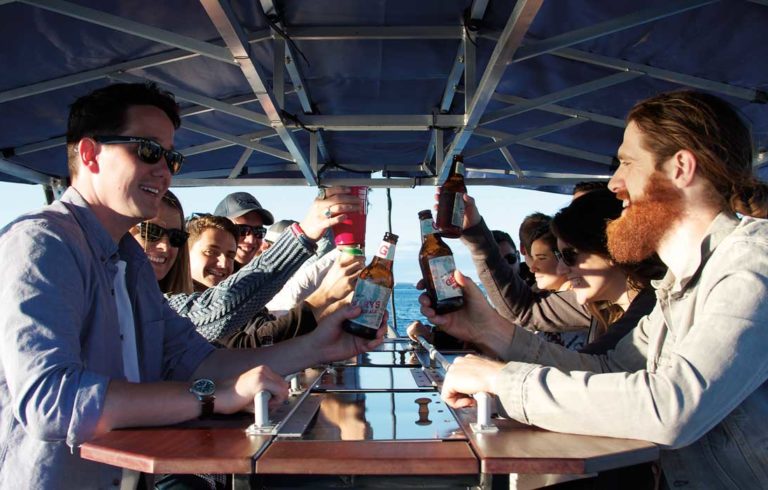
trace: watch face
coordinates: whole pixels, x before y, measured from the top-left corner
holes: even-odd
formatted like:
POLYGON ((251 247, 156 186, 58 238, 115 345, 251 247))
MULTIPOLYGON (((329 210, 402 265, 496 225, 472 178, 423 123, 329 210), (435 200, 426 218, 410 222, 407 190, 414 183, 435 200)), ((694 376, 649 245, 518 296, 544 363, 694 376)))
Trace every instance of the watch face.
POLYGON ((215 386, 214 382, 208 379, 197 379, 193 384, 190 391, 200 396, 207 396, 212 395, 215 391, 215 386))

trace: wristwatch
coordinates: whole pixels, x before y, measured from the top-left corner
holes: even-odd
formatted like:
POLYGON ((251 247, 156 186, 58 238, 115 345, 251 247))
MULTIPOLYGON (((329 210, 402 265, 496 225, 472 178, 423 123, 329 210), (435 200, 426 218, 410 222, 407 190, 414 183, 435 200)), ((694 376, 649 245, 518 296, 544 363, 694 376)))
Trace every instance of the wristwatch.
POLYGON ((200 418, 207 418, 214 414, 215 386, 213 380, 202 378, 194 381, 190 387, 189 391, 196 396, 201 403, 201 413, 200 418))

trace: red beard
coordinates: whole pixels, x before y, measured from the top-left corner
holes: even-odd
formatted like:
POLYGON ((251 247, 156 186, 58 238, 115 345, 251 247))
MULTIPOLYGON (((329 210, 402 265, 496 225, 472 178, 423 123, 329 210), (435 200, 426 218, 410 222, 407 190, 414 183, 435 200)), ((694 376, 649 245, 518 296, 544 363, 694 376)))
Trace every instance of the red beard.
MULTIPOLYGON (((659 172, 655 172, 650 178, 644 190, 643 196, 637 201, 631 202, 631 206, 625 211, 623 216, 609 223, 606 230, 608 250, 613 258, 619 263, 637 263, 652 256, 656 252, 663 237, 673 226, 681 216, 684 208, 682 192, 673 185, 669 179, 659 172)), ((627 192, 617 193, 618 199, 627 199, 627 192)))

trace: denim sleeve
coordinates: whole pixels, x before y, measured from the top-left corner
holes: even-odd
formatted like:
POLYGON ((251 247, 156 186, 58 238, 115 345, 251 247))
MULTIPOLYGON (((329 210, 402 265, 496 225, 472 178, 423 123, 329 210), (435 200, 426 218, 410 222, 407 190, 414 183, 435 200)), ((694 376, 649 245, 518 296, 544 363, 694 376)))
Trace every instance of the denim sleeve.
POLYGON ((190 379, 199 366, 210 353, 214 351, 215 347, 199 334, 189 320, 178 315, 169 305, 165 304, 163 312, 165 329, 165 334, 163 340, 163 380, 186 381, 190 379))
POLYGON ((77 244, 70 244, 50 230, 45 222, 29 220, 17 224, 0 238, 0 256, 4 277, 0 284, 0 357, 12 404, 14 416, 31 436, 46 441, 66 441, 71 447, 92 438, 101 414, 109 379, 105 376, 89 370, 82 360, 80 340, 89 319, 83 318, 88 294, 84 258, 76 252, 77 244))
POLYGON ((255 258, 241 269, 221 283, 201 293, 173 295, 169 299, 169 305, 181 315, 191 320, 200 334, 210 341, 221 339, 241 327, 276 294, 311 254, 290 231, 286 230, 268 250, 255 258))

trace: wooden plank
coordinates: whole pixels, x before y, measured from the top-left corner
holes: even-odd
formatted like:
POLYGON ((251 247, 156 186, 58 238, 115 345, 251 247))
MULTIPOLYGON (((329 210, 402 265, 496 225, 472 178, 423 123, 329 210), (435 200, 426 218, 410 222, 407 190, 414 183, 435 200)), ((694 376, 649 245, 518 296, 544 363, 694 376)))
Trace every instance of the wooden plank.
POLYGON ((252 457, 259 452, 271 440, 271 436, 247 436, 242 428, 144 428, 112 431, 81 446, 80 456, 89 460, 152 474, 173 473, 234 473, 247 474, 252 472, 252 457))
POLYGON ((465 475, 478 473, 479 469, 478 462, 469 445, 463 441, 295 441, 275 440, 256 462, 256 473, 262 474, 331 475, 465 475))
POLYGON ((475 409, 461 409, 454 411, 473 448, 481 461, 481 468, 484 473, 573 474, 587 474, 652 461, 658 458, 659 450, 655 444, 645 441, 570 434, 552 432, 522 424, 512 420, 493 419, 500 430, 496 433, 475 434, 468 425, 476 420, 475 409))

